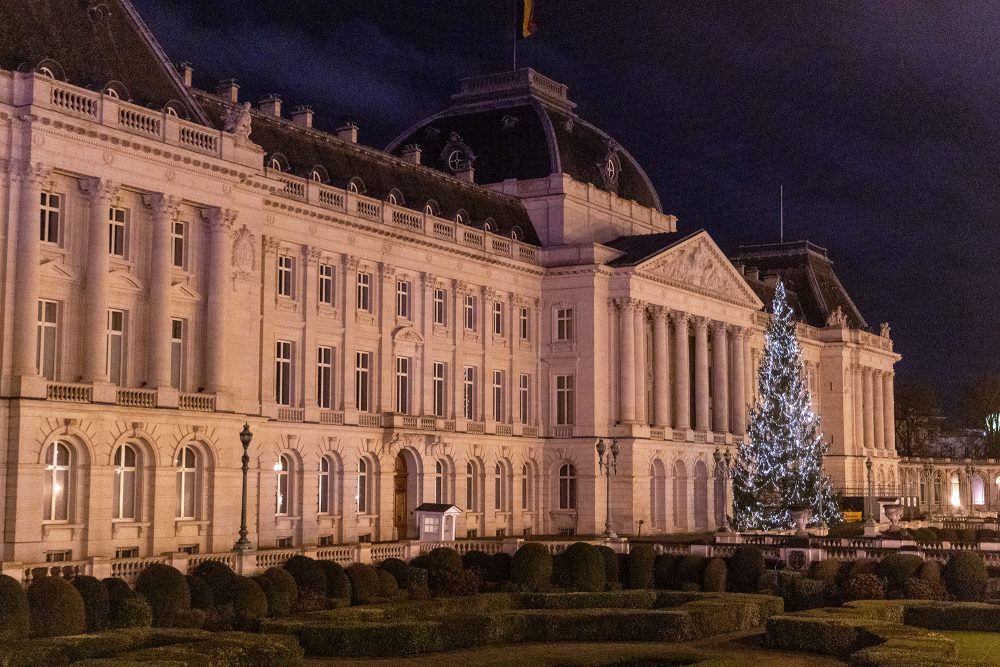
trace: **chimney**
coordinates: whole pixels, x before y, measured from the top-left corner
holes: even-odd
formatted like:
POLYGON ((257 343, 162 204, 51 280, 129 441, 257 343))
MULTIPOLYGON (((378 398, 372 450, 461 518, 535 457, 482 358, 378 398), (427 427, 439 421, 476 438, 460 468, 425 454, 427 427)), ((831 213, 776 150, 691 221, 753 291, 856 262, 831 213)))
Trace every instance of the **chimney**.
POLYGON ((351 121, 346 122, 336 129, 336 133, 337 137, 344 141, 352 143, 357 143, 358 137, 358 126, 351 121))
POLYGON ((403 147, 401 153, 401 158, 406 161, 417 165, 421 164, 421 147, 417 144, 408 144, 403 147))
POLYGON ((474 169, 471 163, 465 162, 454 174, 456 179, 469 183, 474 183, 474 169))
POLYGON ((764 282, 767 286, 772 288, 776 287, 781 277, 777 274, 772 274, 764 277, 764 282))
POLYGON ((759 271, 757 267, 746 267, 744 275, 745 275, 746 279, 754 281, 759 281, 759 271))
POLYGON ((307 105, 301 105, 294 108, 291 113, 291 120, 295 123, 305 127, 310 128, 313 126, 313 117, 314 113, 312 108, 307 105))
POLYGON ((185 86, 190 88, 192 86, 193 78, 193 69, 190 63, 186 62, 182 62, 178 64, 177 69, 185 86))
POLYGON ((239 84, 237 83, 235 79, 226 79, 218 83, 216 89, 216 93, 222 97, 228 102, 232 104, 238 103, 239 84))
POLYGON ((281 107, 282 101, 280 95, 271 93, 262 99, 257 103, 261 112, 267 115, 279 118, 281 117, 281 107))

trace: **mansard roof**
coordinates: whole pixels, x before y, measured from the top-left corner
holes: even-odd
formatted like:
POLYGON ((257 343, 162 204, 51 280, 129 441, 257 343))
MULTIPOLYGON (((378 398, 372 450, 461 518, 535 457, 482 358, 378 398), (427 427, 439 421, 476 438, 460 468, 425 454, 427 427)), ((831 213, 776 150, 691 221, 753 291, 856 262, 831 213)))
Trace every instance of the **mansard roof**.
POLYGON ((568 99, 566 87, 528 68, 516 71, 464 79, 451 107, 411 127, 389 144, 387 151, 397 153, 406 145, 415 144, 421 146, 423 163, 441 171, 449 171, 448 157, 455 148, 462 148, 474 166, 476 182, 498 183, 508 179, 528 180, 561 173, 662 213, 659 198, 648 176, 631 154, 600 129, 582 119, 574 112, 575 104, 568 99), (609 175, 605 167, 613 156, 615 172, 609 175))
POLYGON ((766 304, 772 301, 777 278, 783 281, 789 294, 790 305, 800 319, 815 327, 825 327, 831 314, 839 307, 847 318, 848 325, 852 328, 868 330, 869 326, 853 302, 834 271, 826 249, 805 241, 787 243, 741 246, 732 259, 734 263, 743 266, 746 281, 766 304), (756 268, 757 278, 752 276, 756 268))
POLYGON ((48 68, 57 76, 76 86, 103 91, 111 82, 118 82, 117 90, 124 86, 134 103, 161 110, 170 102, 178 103, 186 110, 190 120, 203 123, 207 120, 174 68, 128 0, 103 0, 99 3, 76 0, 10 0, 0 3, 0 69, 33 71, 45 60, 56 62, 48 68))

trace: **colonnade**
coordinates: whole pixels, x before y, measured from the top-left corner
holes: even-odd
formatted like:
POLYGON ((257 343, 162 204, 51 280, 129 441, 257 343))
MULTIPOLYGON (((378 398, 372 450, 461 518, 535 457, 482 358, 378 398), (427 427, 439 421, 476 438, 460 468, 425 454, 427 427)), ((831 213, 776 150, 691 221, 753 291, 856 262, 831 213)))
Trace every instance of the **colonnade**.
POLYGON ((895 453, 895 444, 894 401, 893 395, 894 373, 855 364, 851 369, 854 387, 854 438, 857 445, 874 452, 895 453))

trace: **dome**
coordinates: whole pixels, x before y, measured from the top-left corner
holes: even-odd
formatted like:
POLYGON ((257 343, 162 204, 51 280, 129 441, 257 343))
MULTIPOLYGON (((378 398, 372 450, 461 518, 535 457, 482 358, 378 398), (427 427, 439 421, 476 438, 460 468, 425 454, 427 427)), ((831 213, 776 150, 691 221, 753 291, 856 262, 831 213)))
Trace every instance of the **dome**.
POLYGON ((515 71, 464 79, 451 107, 415 125, 391 142, 386 151, 398 154, 403 147, 413 144, 421 146, 421 164, 453 174, 472 166, 476 183, 498 183, 508 179, 527 180, 563 173, 582 183, 588 183, 623 198, 662 212, 658 196, 646 173, 630 154, 609 136, 574 113, 575 104, 568 99, 566 86, 526 68, 515 71))

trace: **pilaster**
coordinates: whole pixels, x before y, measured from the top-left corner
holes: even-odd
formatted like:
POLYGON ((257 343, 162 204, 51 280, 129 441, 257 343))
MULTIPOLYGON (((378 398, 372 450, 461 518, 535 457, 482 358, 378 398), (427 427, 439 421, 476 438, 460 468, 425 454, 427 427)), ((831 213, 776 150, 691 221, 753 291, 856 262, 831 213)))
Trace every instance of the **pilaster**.
POLYGON ((109 381, 106 353, 107 346, 109 270, 110 266, 108 240, 109 208, 118 202, 119 186, 115 183, 101 178, 89 178, 79 181, 80 189, 88 197, 89 209, 84 325, 84 353, 83 378, 85 382, 105 383, 109 381))

